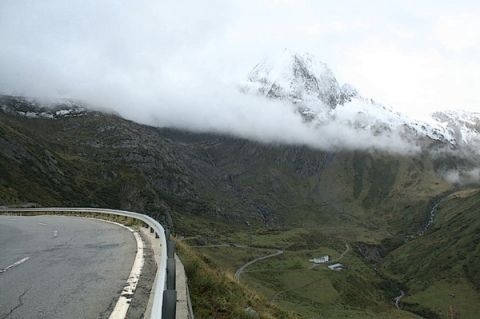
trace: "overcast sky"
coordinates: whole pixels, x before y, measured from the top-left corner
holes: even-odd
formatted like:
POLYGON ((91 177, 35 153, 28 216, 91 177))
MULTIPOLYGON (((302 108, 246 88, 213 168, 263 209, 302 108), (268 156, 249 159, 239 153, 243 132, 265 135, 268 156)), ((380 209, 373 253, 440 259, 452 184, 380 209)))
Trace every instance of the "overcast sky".
MULTIPOLYGON (((173 114, 167 121, 182 121, 189 107, 199 108, 195 101, 211 102, 214 95, 243 80, 250 69, 262 58, 285 48, 310 52, 329 65, 340 81, 350 83, 363 94, 403 112, 412 114, 447 108, 461 108, 480 111, 480 3, 476 1, 361 1, 241 0, 237 1, 215 0, 67 0, 0 0, 0 91, 4 93, 53 97, 73 97, 109 106, 122 104, 120 111, 135 117, 139 111, 149 117, 159 104, 168 105, 173 114)), ((222 105, 230 100, 223 99, 215 102, 222 105)), ((211 110, 202 111, 207 119, 211 110)), ((213 109, 224 107, 217 104, 213 109)))

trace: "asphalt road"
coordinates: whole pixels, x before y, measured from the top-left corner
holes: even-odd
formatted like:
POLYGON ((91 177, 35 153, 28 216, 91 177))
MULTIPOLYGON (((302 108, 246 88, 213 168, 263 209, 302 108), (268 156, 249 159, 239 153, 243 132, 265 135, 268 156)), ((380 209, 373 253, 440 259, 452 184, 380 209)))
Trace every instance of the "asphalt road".
POLYGON ((38 216, 32 217, 0 216, 0 319, 13 318, 108 318, 130 273, 136 251, 136 244, 133 234, 125 228, 106 222, 81 218, 58 216, 38 216))

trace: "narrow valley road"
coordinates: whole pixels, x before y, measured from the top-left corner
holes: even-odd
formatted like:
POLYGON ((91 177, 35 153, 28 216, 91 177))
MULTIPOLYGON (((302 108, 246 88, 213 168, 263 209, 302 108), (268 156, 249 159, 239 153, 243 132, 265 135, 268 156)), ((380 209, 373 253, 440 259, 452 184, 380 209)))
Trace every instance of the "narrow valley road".
POLYGON ((394 302, 397 309, 400 310, 400 308, 399 304, 401 300, 405 295, 404 291, 402 290, 400 290, 400 295, 394 298, 394 302))
POLYGON ((280 255, 284 253, 283 250, 279 250, 274 253, 264 256, 257 258, 248 262, 239 268, 238 269, 235 274, 234 276, 236 280, 239 280, 242 273, 247 267, 259 261, 274 257, 280 255))
POLYGON ((338 262, 339 261, 349 252, 350 248, 349 244, 346 241, 345 244, 345 249, 338 258, 337 258, 333 260, 332 259, 332 263, 338 262))
POLYGON ((117 225, 97 220, 83 218, 59 216, 33 216, 29 217, 13 216, 0 216, 0 319, 15 318, 108 318, 114 307, 129 276, 137 249, 135 238, 130 231, 117 225))

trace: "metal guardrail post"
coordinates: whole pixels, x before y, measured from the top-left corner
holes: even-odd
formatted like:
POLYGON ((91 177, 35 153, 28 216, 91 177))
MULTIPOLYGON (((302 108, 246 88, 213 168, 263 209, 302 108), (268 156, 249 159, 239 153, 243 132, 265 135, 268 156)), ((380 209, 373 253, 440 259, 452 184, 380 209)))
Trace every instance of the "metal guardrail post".
POLYGON ((170 290, 175 290, 176 288, 176 267, 175 258, 168 258, 167 261, 167 289, 170 290))
POLYGON ((167 257, 170 258, 174 258, 175 252, 175 241, 167 239, 167 257))
MULTIPOLYGON (((167 275, 166 284, 167 300, 164 300, 165 309, 172 312, 171 308, 174 307, 174 311, 176 312, 177 295, 176 294, 176 272, 175 249, 175 242, 170 239, 170 230, 166 228, 165 232, 165 236, 167 245, 167 275), (173 306, 169 303, 174 303, 174 306, 173 306)), ((169 316, 165 318, 170 318, 169 316)))
POLYGON ((176 303, 177 295, 176 290, 165 290, 163 296, 163 302, 164 306, 162 310, 162 319, 175 319, 176 313, 176 303))

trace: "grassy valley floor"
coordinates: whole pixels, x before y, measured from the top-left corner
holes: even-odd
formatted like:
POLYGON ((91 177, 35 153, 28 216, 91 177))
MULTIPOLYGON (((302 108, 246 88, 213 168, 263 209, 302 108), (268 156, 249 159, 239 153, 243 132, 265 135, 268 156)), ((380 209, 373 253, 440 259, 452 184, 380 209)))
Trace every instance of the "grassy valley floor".
POLYGON ((423 235, 407 236, 399 243, 392 239, 381 240, 382 235, 376 232, 368 233, 364 229, 351 232, 340 231, 334 236, 331 227, 304 228, 246 231, 227 231, 214 237, 212 231, 187 237, 181 244, 189 247, 194 254, 231 278, 239 267, 256 258, 269 255, 279 250, 284 253, 254 263, 245 268, 239 279, 241 285, 261 296, 264 302, 300 318, 476 318, 480 310, 480 297, 478 282, 480 271, 479 256, 480 228, 478 218, 480 211, 480 192, 476 190, 463 190, 450 195, 439 205, 433 224, 423 235), (343 271, 331 271, 326 264, 315 265, 308 260, 328 254, 332 263, 341 263, 346 267, 343 271), (365 245, 383 250, 376 259, 361 249, 365 245), (406 293, 400 300, 398 310, 394 301, 402 290, 406 293))
POLYGON ((193 251, 231 278, 237 269, 249 261, 259 257, 268 255, 278 250, 283 250, 283 254, 259 261, 247 267, 240 276, 239 282, 261 296, 269 303, 283 310, 297 315, 302 318, 417 318, 414 314, 396 309, 392 300, 401 291, 392 283, 387 281, 377 274, 373 266, 365 262, 361 256, 343 239, 322 236, 320 231, 315 231, 318 236, 305 229, 297 229, 253 235, 242 233, 234 233, 222 243, 206 243, 199 237, 186 240, 193 251), (309 260, 322 255, 329 255, 333 262, 342 263, 347 268, 341 271, 330 270, 326 264, 314 266, 309 260))

